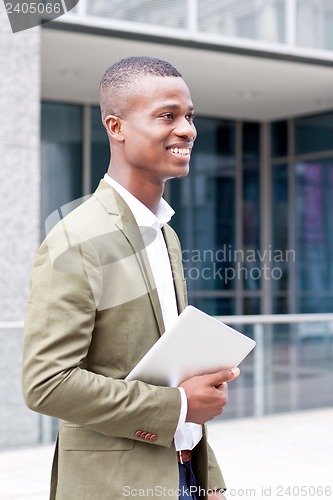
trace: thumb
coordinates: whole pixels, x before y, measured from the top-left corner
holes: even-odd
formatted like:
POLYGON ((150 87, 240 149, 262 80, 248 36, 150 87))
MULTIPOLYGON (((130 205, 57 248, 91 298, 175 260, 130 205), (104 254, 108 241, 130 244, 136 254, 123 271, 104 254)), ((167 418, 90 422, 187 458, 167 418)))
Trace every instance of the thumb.
POLYGON ((225 382, 228 382, 233 380, 238 377, 240 373, 240 369, 238 367, 234 367, 232 368, 224 369, 214 373, 206 375, 208 384, 213 386, 217 386, 225 382))

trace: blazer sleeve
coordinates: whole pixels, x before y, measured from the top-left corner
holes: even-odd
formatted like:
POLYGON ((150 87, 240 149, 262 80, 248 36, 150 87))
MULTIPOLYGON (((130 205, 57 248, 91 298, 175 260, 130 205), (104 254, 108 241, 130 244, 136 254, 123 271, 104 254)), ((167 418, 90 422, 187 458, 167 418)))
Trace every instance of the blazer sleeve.
POLYGON ((66 272, 66 269, 58 269, 51 257, 47 242, 44 242, 39 250, 31 276, 31 291, 25 318, 25 333, 23 355, 23 393, 26 403, 32 410, 65 420, 110 436, 142 440, 135 432, 140 429, 156 435, 155 441, 147 440, 148 444, 155 444, 169 447, 172 443, 180 412, 181 402, 180 394, 177 388, 158 387, 138 381, 128 382, 94 373, 84 368, 84 362, 90 346, 94 329, 96 312, 96 295, 93 288, 98 289, 98 266, 93 262, 97 257, 92 250, 88 252, 79 245, 73 255, 75 272, 66 272), (87 264, 91 271, 87 273, 87 264))

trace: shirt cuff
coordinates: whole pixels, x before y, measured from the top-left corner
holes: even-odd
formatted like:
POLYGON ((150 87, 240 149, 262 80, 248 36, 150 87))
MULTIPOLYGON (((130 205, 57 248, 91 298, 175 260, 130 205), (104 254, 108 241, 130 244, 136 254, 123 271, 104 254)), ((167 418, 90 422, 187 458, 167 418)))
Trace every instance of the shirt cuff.
POLYGON ((188 407, 187 403, 187 399, 186 394, 184 388, 180 387, 178 387, 181 397, 181 409, 178 424, 176 430, 176 431, 180 429, 185 423, 187 414, 188 407))

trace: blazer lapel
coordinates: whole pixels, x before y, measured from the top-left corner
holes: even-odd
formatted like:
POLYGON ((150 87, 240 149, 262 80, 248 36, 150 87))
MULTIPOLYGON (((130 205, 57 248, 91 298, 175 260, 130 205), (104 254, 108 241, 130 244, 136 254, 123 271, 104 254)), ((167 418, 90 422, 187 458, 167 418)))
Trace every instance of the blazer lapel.
POLYGON ((139 265, 146 284, 147 289, 154 312, 161 336, 165 330, 161 307, 153 275, 149 262, 143 239, 138 226, 130 209, 126 204, 115 223, 119 229, 125 236, 132 247, 136 256, 139 265))
POLYGON ((146 284, 146 287, 158 326, 160 335, 164 333, 165 329, 161 307, 155 283, 142 236, 140 230, 130 209, 121 196, 108 184, 102 180, 95 194, 95 195, 101 202, 109 213, 118 215, 115 221, 116 226, 124 235, 132 248, 135 255, 143 277, 146 284))

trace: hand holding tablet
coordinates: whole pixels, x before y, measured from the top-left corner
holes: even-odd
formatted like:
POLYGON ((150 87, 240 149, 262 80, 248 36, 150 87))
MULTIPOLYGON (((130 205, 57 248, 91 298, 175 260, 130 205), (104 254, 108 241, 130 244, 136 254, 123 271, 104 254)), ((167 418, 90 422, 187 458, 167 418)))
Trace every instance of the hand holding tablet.
POLYGON ((177 320, 160 338, 124 380, 139 380, 156 385, 164 386, 177 387, 181 382, 190 377, 197 375, 217 372, 222 369, 236 367, 249 353, 255 346, 255 341, 235 330, 196 308, 188 305, 179 316, 177 320))

